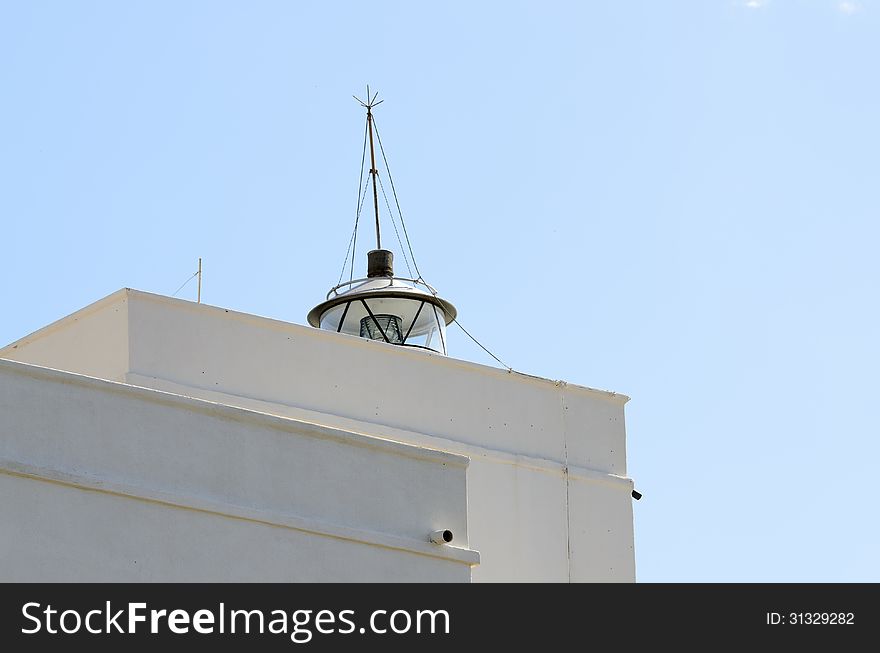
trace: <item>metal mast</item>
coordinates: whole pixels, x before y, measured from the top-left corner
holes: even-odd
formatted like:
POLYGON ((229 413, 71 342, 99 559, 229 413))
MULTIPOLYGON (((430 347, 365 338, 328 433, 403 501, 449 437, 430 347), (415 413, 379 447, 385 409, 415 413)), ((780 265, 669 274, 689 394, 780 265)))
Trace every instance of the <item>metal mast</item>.
POLYGON ((354 96, 362 106, 367 109, 367 125, 369 134, 369 138, 371 161, 371 169, 374 203, 375 222, 377 243, 376 250, 381 250, 381 241, 379 217, 379 211, 377 187, 377 179, 378 171, 376 167, 373 134, 373 129, 372 108, 381 104, 384 100, 376 101, 378 92, 371 96, 369 86, 367 86, 367 101, 365 102, 354 96))

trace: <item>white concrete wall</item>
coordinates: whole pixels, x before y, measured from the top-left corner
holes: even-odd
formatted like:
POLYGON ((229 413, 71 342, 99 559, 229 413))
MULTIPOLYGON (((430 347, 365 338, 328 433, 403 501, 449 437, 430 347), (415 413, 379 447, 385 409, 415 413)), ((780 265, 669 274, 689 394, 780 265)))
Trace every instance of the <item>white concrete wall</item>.
POLYGON ((307 580, 468 581, 479 556, 467 548, 466 483, 467 458, 208 402, 8 361, 0 361, 0 568, 0 580, 307 580), (454 546, 437 546, 427 541, 430 532, 447 527, 455 533, 454 546))
POLYGON ((564 460, 569 435, 573 435, 567 455, 571 463, 619 474, 626 474, 622 395, 565 384, 565 405, 561 384, 422 351, 248 315, 145 293, 131 292, 129 306, 130 374, 167 380, 188 387, 206 389, 437 436, 482 447, 553 460, 564 460))
MULTIPOLYGON (((627 396, 518 374, 433 354, 135 291, 127 291, 129 360, 126 382, 458 454, 472 459, 468 477, 468 521, 472 546, 483 553, 472 577, 479 581, 629 581, 635 580, 631 498, 632 482, 626 475, 624 408, 627 396)), ((20 360, 27 360, 27 352, 17 351, 20 360)))
POLYGON ((468 565, 387 546, 367 546, 352 540, 319 536, 314 533, 254 520, 232 519, 225 514, 182 508, 149 500, 136 500, 110 492, 89 492, 72 486, 0 473, 0 523, 9 526, 0 530, 0 582, 406 582, 468 582, 468 565))
POLYGON ((129 369, 129 326, 128 312, 129 290, 122 289, 1 349, 0 358, 25 362, 55 369, 74 371, 81 374, 109 380, 123 381, 129 369))

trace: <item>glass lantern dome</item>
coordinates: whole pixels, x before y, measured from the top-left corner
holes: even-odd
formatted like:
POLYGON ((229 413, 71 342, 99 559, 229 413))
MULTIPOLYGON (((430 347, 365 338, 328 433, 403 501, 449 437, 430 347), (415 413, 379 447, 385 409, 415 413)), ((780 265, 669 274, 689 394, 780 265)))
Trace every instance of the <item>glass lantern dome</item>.
POLYGON ((456 317, 457 311, 451 303, 439 297, 435 289, 420 280, 393 277, 393 253, 388 250, 378 249, 368 252, 368 278, 353 280, 336 286, 328 292, 327 299, 309 312, 308 321, 313 327, 344 333, 396 345, 427 349, 447 355, 446 328, 456 317))
MULTIPOLYGON (((366 110, 366 121, 359 188, 362 182, 368 142, 376 236, 376 248, 367 253, 368 264, 367 277, 340 284, 329 290, 325 300, 310 311, 307 319, 311 326, 394 345, 422 348, 447 355, 446 326, 455 320, 458 312, 451 303, 439 297, 436 290, 424 282, 412 256, 418 279, 396 278, 393 272, 393 252, 382 248, 380 226, 378 192, 379 178, 373 136, 375 131, 393 193, 403 231, 411 255, 412 251, 397 198, 372 111, 383 100, 377 100, 378 93, 371 95, 368 85, 366 102, 355 97, 366 110)), ((360 214, 369 184, 364 184, 361 192, 350 246, 352 265, 357 247, 357 232, 360 214)), ((383 184, 382 193, 391 212, 390 206, 383 184)), ((403 245, 395 223, 395 231, 402 249, 403 245)))

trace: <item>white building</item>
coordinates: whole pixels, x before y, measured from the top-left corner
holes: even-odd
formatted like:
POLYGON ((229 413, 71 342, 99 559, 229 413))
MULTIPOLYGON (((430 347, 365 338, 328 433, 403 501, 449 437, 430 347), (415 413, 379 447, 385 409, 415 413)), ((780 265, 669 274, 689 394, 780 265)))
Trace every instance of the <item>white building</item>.
POLYGON ((0 579, 4 581, 201 581, 634 581, 632 482, 626 475, 624 413, 625 396, 501 370, 413 349, 132 290, 123 289, 0 350, 0 579), (433 544, 432 533, 451 530, 452 542, 433 544))

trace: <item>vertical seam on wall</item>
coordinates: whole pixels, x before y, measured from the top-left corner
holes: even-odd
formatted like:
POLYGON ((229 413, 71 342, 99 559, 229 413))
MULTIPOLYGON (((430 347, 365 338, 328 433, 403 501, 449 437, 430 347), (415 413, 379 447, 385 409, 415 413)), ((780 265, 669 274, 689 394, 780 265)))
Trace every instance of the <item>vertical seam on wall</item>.
POLYGON ((128 378, 131 371, 131 314, 130 310, 131 304, 131 293, 126 289, 123 298, 125 317, 125 333, 126 345, 124 369, 122 382, 127 383, 129 382, 128 378))
POLYGON ((569 464, 567 446, 567 423, 565 415, 567 409, 565 399, 565 390, 566 384, 563 380, 557 382, 561 389, 561 412, 563 443, 563 456, 564 464, 563 473, 565 481, 565 496, 566 530, 567 562, 567 570, 568 582, 571 583, 571 527, 569 494, 570 480, 569 464))

